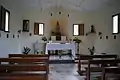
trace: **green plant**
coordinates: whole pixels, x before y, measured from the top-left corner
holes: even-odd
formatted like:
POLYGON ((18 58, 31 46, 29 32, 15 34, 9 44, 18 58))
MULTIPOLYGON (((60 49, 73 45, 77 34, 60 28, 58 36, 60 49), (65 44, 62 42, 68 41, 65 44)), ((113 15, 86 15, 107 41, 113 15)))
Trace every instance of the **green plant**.
POLYGON ((41 51, 40 54, 44 54, 44 51, 41 51))
POLYGON ((72 40, 76 42, 74 43, 81 43, 82 41, 76 37, 72 40))
POLYGON ((88 48, 90 52, 91 55, 94 55, 95 51, 95 47, 93 45, 92 49, 88 48))
POLYGON ((43 42, 44 41, 47 41, 47 38, 46 37, 42 37, 43 42))
POLYGON ((76 37, 72 40, 76 43, 78 44, 76 44, 77 46, 77 54, 79 54, 79 45, 82 41, 76 37))
POLYGON ((28 54, 29 53, 31 49, 27 47, 24 47, 24 51, 23 52, 24 54, 28 54))

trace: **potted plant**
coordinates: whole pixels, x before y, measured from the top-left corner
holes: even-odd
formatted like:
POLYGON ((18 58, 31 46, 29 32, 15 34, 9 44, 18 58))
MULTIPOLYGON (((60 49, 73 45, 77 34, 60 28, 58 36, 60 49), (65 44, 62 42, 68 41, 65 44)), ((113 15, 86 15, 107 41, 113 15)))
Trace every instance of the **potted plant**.
POLYGON ((79 54, 79 45, 82 41, 78 38, 76 36, 73 40, 76 44, 77 42, 77 54, 79 54))
POLYGON ((44 54, 44 51, 41 51, 36 54, 42 54, 40 55, 44 54))
POLYGON ((47 38, 46 37, 42 37, 43 42, 44 41, 47 41, 47 38))
POLYGON ((30 48, 26 47, 24 47, 24 48, 23 54, 27 54, 32 50, 30 48))
POLYGON ((95 51, 95 47, 93 45, 92 49, 88 48, 90 53, 90 55, 94 55, 95 51))
POLYGON ((74 43, 81 43, 81 40, 76 37, 72 40, 76 42, 74 43))
POLYGON ((45 52, 46 47, 46 42, 44 41, 47 41, 47 39, 44 35, 44 37, 42 37, 42 39, 45 43, 43 43, 43 52, 45 52))

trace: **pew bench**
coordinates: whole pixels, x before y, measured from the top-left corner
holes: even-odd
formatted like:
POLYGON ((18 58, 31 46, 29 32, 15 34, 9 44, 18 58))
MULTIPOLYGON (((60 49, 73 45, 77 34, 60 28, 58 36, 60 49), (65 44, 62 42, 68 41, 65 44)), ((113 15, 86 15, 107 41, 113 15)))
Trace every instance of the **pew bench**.
MULTIPOLYGON (((109 55, 79 55, 79 56, 78 60, 79 58, 78 65, 78 72, 81 76, 84 72, 86 72, 85 66, 86 67, 88 67, 88 62, 89 60, 100 59, 100 60, 103 59, 116 59, 117 57, 117 55, 111 55, 113 54, 109 55)), ((91 67, 94 67, 92 68, 99 66, 97 65, 91 65, 91 67)))
POLYGON ((48 70, 49 66, 47 65, 48 63, 47 64, 48 59, 41 60, 41 58, 0 58, 0 63, 1 61, 0 68, 0 80, 48 80, 48 70), (33 63, 35 62, 43 62, 41 63, 33 63))
POLYGON ((34 75, 30 76, 22 76, 18 75, 20 76, 14 76, 10 77, 12 76, 6 76, 8 77, 4 76, 6 77, 2 76, 4 77, 0 77, 0 80, 44 80, 46 79, 42 76, 32 76, 34 75))
POLYGON ((49 55, 47 54, 8 54, 9 58, 22 57, 22 58, 31 57, 45 57, 49 58, 49 55))
POLYGON ((101 72, 102 73, 101 77, 102 75, 101 80, 106 80, 106 77, 105 77, 107 73, 113 73, 113 74, 117 73, 118 74, 119 73, 120 75, 120 68, 118 64, 120 63, 120 59, 115 59, 113 60, 89 60, 88 63, 88 67, 86 67, 86 76, 87 80, 90 80, 91 77, 90 76, 91 72, 101 72), (100 65, 97 67, 90 67, 90 65, 93 65, 91 64, 100 65))
POLYGON ((2 73, 0 73, 0 80, 12 80, 10 79, 15 80, 26 80, 24 79, 29 80, 29 78, 31 75, 31 79, 30 80, 39 80, 37 79, 42 80, 49 80, 47 79, 48 77, 47 70, 47 66, 43 65, 45 66, 41 65, 43 66, 39 65, 33 65, 35 66, 31 65, 12 65, 8 64, 10 65, 1 65, 0 68, 1 69, 5 70, 5 72, 2 71, 2 73), (45 71, 46 72, 41 72, 41 71, 45 71))
MULTIPOLYGON (((9 58, 48 58, 48 60, 49 60, 49 55, 48 54, 8 54, 9 58)), ((48 66, 49 66, 49 63, 48 63, 48 66)), ((48 68, 48 69, 50 69, 48 68)), ((49 61, 48 62, 49 62, 49 61)), ((48 71, 49 71, 49 70, 48 71)))

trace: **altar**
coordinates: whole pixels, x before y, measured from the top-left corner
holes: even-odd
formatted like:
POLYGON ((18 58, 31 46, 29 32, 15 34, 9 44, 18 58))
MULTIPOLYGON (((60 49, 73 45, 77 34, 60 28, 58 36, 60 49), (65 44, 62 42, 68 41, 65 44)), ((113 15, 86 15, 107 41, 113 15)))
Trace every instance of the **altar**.
POLYGON ((51 42, 53 43, 47 43, 46 46, 46 54, 48 54, 48 51, 51 50, 71 50, 72 52, 73 57, 75 57, 75 53, 76 49, 75 48, 75 44, 73 42, 69 43, 63 43, 53 42, 55 43, 51 42))

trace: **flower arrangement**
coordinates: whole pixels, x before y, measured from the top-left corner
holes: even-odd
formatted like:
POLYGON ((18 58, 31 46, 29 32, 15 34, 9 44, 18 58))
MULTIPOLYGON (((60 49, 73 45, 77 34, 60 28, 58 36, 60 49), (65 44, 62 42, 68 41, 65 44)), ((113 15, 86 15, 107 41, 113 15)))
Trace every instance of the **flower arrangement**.
POLYGON ((76 42, 74 43, 81 43, 82 41, 76 37, 72 40, 76 42))
POLYGON ((76 36, 73 40, 76 44, 77 42, 76 46, 77 44, 77 53, 75 54, 79 54, 79 43, 83 42, 78 38, 76 36))
POLYGON ((47 38, 46 37, 42 37, 43 42, 44 41, 47 41, 47 38))

